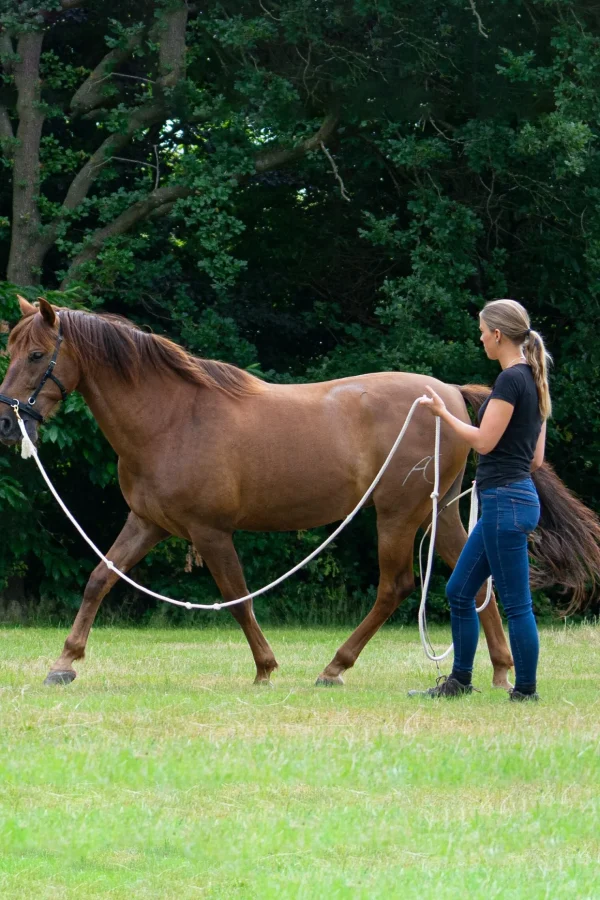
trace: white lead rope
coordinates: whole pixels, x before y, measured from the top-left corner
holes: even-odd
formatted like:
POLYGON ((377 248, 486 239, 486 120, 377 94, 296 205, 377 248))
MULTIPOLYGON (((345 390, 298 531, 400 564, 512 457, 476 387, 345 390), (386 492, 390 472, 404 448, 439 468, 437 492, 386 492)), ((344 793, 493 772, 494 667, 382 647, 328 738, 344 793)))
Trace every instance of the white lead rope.
MULTIPOLYGON (((419 568, 421 579, 421 599, 418 615, 419 632, 423 649, 427 658, 436 663, 446 658, 454 648, 452 643, 441 655, 436 655, 428 635, 426 619, 426 602, 433 561, 433 556, 437 526, 439 490, 440 429, 441 419, 436 417, 435 447, 434 456, 434 489, 431 495, 433 503, 431 522, 424 534, 419 547, 419 568), (425 576, 423 578, 422 563, 422 545, 431 529, 431 534, 425 576)), ((476 489, 474 484, 470 489, 463 492, 447 504, 447 507, 467 494, 471 492, 471 500, 468 533, 470 534, 477 522, 478 516, 478 502, 476 489)), ((487 593, 483 604, 476 608, 477 613, 482 612, 490 602, 492 590, 492 577, 487 579, 487 593)))
MULTIPOLYGON (((234 600, 210 604, 200 604, 177 600, 155 592, 137 583, 120 570, 101 552, 87 535, 63 502, 50 480, 41 462, 36 448, 30 439, 20 415, 18 405, 13 406, 22 436, 22 458, 33 457, 50 491, 65 514, 85 541, 110 570, 138 590, 161 601, 188 609, 219 610, 236 605, 258 597, 280 584, 310 562, 333 541, 358 513, 379 483, 404 436, 421 398, 417 398, 412 405, 403 426, 390 451, 374 480, 356 506, 352 511, 323 543, 304 559, 277 579, 257 590, 234 600)), ((437 523, 439 490, 440 419, 436 416, 435 457, 435 479, 434 490, 431 495, 433 503, 430 543, 425 577, 422 581, 421 600, 419 611, 419 629, 424 650, 429 659, 436 661, 445 658, 452 649, 452 645, 442 656, 436 656, 429 651, 425 612, 426 599, 431 572, 437 523)), ((491 578, 488 585, 488 596, 480 611, 486 606, 491 595, 491 578)), ((469 489, 455 499, 459 499, 474 489, 469 489)), ((470 531, 473 512, 473 504, 471 510, 470 531)), ((475 521, 478 514, 475 508, 475 521)))

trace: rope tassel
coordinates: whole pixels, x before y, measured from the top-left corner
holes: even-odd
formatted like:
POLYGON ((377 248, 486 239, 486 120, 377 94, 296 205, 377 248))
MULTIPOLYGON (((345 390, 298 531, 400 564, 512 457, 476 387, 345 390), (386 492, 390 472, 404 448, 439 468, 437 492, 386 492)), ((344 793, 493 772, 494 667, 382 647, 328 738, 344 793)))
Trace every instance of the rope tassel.
POLYGON ((16 405, 13 407, 22 436, 21 451, 21 457, 24 459, 29 459, 36 454, 35 446, 29 437, 26 431, 25 426, 19 412, 19 407, 16 405))
POLYGON ((21 451, 21 455, 23 459, 27 459, 35 455, 35 448, 33 443, 27 434, 22 438, 21 451))

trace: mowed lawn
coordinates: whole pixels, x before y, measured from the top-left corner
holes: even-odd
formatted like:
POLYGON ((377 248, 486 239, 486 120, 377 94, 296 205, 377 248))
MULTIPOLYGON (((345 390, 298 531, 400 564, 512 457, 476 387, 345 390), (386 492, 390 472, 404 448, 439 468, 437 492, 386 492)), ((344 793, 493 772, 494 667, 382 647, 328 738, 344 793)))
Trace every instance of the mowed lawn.
MULTIPOLYGON (((486 647, 481 643, 475 679, 483 693, 462 700, 434 702, 406 697, 407 688, 433 683, 436 668, 422 656, 416 629, 386 628, 372 640, 342 688, 314 688, 313 680, 351 629, 266 629, 281 666, 272 690, 252 687, 253 663, 240 631, 226 626, 193 630, 95 629, 77 680, 68 687, 44 688, 41 683, 66 634, 56 629, 0 629, 0 896, 20 898, 334 898, 598 898, 600 892, 600 628, 589 626, 543 630, 539 706, 510 704, 505 694, 491 689, 486 647)), ((447 629, 431 632, 438 648, 449 642, 447 629)))

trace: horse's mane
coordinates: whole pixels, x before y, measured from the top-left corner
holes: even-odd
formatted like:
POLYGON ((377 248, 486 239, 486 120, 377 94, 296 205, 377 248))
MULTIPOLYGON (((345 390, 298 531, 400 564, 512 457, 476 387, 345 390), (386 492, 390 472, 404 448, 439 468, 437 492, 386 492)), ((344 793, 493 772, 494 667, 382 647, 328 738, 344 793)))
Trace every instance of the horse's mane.
MULTIPOLYGON (((231 364, 194 357, 169 339, 145 332, 129 320, 112 314, 100 314, 68 309, 58 309, 65 340, 81 367, 89 373, 102 366, 108 366, 127 383, 135 382, 149 369, 167 374, 175 374, 190 383, 219 390, 235 398, 239 398, 260 392, 264 386, 262 381, 231 364)), ((50 350, 55 337, 40 315, 23 318, 11 332, 10 343, 16 349, 32 340, 50 350)))

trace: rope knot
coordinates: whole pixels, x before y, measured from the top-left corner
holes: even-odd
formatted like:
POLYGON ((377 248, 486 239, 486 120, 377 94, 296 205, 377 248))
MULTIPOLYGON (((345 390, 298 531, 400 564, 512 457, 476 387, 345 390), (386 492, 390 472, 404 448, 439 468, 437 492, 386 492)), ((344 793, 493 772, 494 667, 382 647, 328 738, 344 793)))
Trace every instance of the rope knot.
POLYGON ((188 600, 184 605, 187 611, 191 610, 192 606, 190 602, 188 600))
POLYGON ((215 603, 213 606, 213 609, 217 611, 220 611, 222 607, 223 606, 219 603, 215 603))
POLYGON ((435 491, 434 491, 430 494, 430 498, 433 499, 438 499, 440 495, 439 492, 435 491))
POLYGON ((106 564, 110 571, 115 571, 115 563, 110 560, 106 560, 106 564))

